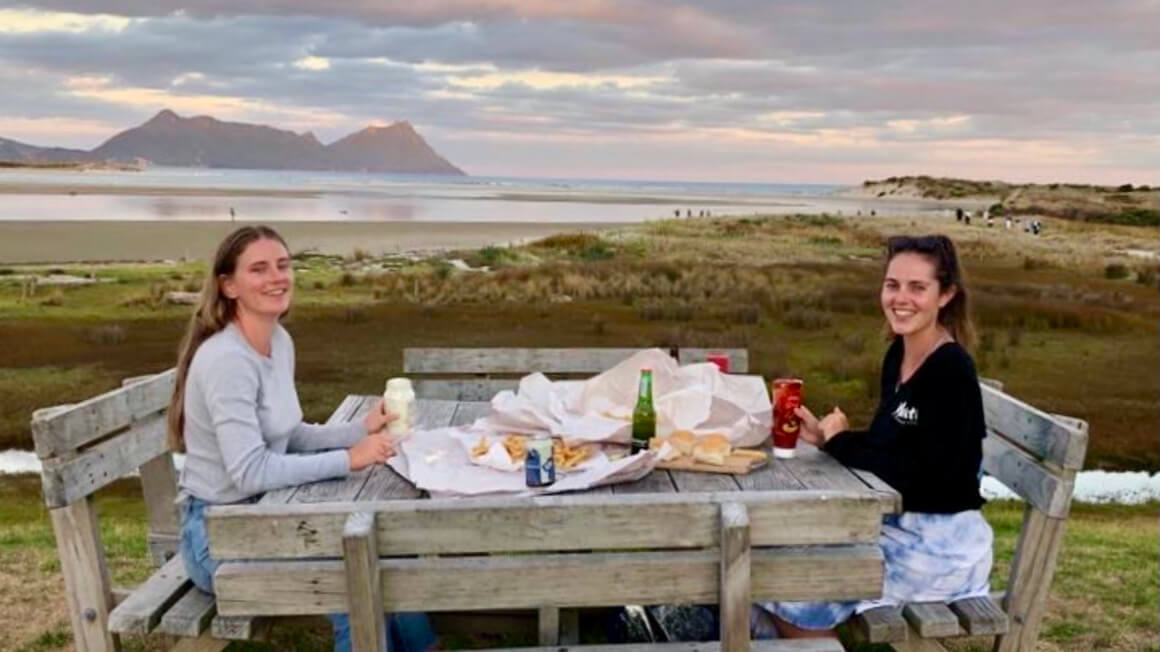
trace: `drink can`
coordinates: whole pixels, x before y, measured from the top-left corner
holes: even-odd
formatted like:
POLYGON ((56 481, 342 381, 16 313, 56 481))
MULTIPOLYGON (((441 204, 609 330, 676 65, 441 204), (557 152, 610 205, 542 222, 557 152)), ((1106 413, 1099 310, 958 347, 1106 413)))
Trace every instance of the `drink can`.
POLYGON ((716 352, 711 352, 706 355, 706 361, 715 364, 722 373, 729 373, 730 369, 730 362, 728 353, 715 351, 716 352))
POLYGON ((774 380, 771 384, 771 393, 773 400, 773 426, 772 430, 773 450, 775 457, 784 458, 793 458, 801 426, 800 419, 796 416, 795 411, 802 403, 802 395, 803 381, 795 378, 781 378, 774 380))
POLYGON ((528 441, 527 455, 525 463, 526 486, 531 487, 544 487, 552 485, 556 480, 556 471, 554 461, 552 439, 547 435, 537 435, 528 441))

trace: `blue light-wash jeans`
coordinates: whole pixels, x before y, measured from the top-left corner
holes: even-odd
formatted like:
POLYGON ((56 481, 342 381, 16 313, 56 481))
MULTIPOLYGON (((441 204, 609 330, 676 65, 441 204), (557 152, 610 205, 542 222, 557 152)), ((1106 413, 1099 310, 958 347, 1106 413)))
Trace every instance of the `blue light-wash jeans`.
MULTIPOLYGON (((220 563, 209 555, 207 530, 205 520, 205 510, 212 504, 191 496, 181 504, 181 522, 180 551, 188 576, 198 588, 208 593, 213 594, 213 575, 220 563)), ((436 638, 425 613, 395 613, 390 616, 385 629, 389 642, 388 649, 392 652, 424 652, 435 644, 436 638)), ((351 652, 351 630, 348 615, 340 613, 327 615, 335 631, 334 652, 351 652)))

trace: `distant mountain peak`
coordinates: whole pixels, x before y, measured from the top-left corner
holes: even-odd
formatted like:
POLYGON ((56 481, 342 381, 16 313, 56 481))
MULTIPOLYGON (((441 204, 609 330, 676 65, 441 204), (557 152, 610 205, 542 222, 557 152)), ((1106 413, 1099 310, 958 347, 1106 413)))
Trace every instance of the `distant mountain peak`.
POLYGON ((397 121, 387 125, 370 125, 355 133, 376 133, 389 132, 416 133, 412 123, 405 121, 397 121))
POLYGON ((41 161, 53 160, 147 161, 153 164, 186 167, 328 170, 396 173, 461 175, 466 174, 435 152, 406 120, 383 126, 370 126, 328 145, 323 145, 311 131, 300 133, 265 125, 222 121, 207 114, 184 118, 166 107, 141 125, 118 133, 90 152, 57 148, 41 148, 0 138, 0 160, 41 161))
POLYGON ((158 112, 155 116, 144 124, 166 124, 179 122, 181 119, 175 112, 167 108, 158 112))

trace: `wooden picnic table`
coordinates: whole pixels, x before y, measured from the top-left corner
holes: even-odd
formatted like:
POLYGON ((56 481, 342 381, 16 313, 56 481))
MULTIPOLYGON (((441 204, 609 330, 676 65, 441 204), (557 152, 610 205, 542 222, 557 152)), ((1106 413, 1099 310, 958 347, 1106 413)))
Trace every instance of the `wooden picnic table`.
MULTIPOLYGON (((175 473, 163 428, 176 374, 170 371, 126 380, 124 387, 69 405, 39 409, 30 422, 38 455, 43 460, 42 485, 57 541, 77 649, 117 650, 117 635, 165 633, 206 650, 263 634, 267 617, 351 612, 356 638, 372 650, 383 611, 539 610, 541 645, 555 645, 565 609, 640 604, 717 603, 720 607, 722 651, 747 652, 749 604, 767 600, 852 600, 881 596, 884 560, 878 543, 882 515, 900 511, 900 496, 871 474, 847 469, 811 446, 800 446, 796 460, 778 460, 744 477, 657 471, 638 482, 565 495, 429 499, 388 468, 380 467, 348 477, 271 492, 258 504, 215 506, 207 513, 212 555, 223 563, 215 576, 217 597, 194 590, 175 551, 178 534, 175 473), (114 599, 92 494, 134 469, 140 474, 149 522, 148 545, 159 567, 142 585, 114 599)), ((852 630, 871 642, 906 642, 908 649, 938 649, 938 638, 998 635, 996 650, 1032 649, 1037 639, 1068 513, 1076 471, 1082 467, 1089 436, 1086 422, 1037 409, 1002 391, 995 381, 981 382, 988 435, 984 442, 984 470, 1026 501, 1023 523, 1002 604, 984 598, 873 609, 856 619, 852 630)), ((421 429, 466 424, 488 412, 483 392, 453 400, 419 400, 417 421, 421 429)), ((347 396, 329 420, 336 423, 361 417, 378 397, 347 396)), ((761 641, 762 650, 799 648, 761 641)))
MULTIPOLYGON (((895 503, 894 512, 901 510, 901 498, 895 490, 871 473, 845 467, 827 454, 804 442, 800 442, 794 459, 771 459, 769 464, 746 475, 706 473, 657 469, 639 481, 595 488, 577 494, 604 494, 621 495, 651 493, 677 493, 700 492, 837 490, 859 492, 895 503)), ((260 504, 340 502, 361 502, 421 498, 425 495, 388 466, 377 466, 369 470, 355 473, 344 479, 326 480, 270 492, 260 500, 260 504)), ((416 428, 427 430, 451 426, 467 425, 488 414, 490 406, 488 402, 418 399, 417 404, 416 428)), ((343 423, 362 418, 380 397, 348 394, 326 423, 343 423)))
MULTIPOLYGON (((742 476, 657 469, 638 481, 549 497, 494 497, 431 500, 431 510, 419 509, 427 496, 388 466, 376 466, 340 479, 326 480, 269 492, 256 505, 218 508, 211 512, 211 552, 227 559, 215 582, 219 615, 250 617, 316 613, 343 609, 341 563, 308 559, 328 557, 345 548, 351 525, 342 514, 383 512, 392 501, 407 509, 384 514, 378 542, 366 542, 368 552, 417 554, 427 580, 417 580, 409 561, 366 561, 387 574, 364 589, 389 610, 447 611, 501 609, 539 608, 542 644, 554 644, 562 615, 574 623, 575 607, 625 604, 620 582, 592 577, 589 589, 576 588, 590 564, 649 588, 635 596, 645 603, 722 601, 722 617, 732 622, 722 624, 723 640, 748 640, 748 606, 752 599, 856 599, 882 596, 883 560, 877 542, 881 516, 901 509, 901 496, 873 474, 848 469, 823 452, 803 443, 792 460, 773 459, 765 466, 742 476), (456 554, 512 550, 542 553, 544 557, 522 555, 492 564, 512 564, 511 572, 545 573, 538 598, 517 590, 497 595, 516 586, 456 554), (528 509, 546 510, 554 526, 547 530, 528 509), (271 557, 299 560, 296 567, 283 562, 244 562, 271 557), (659 578, 673 578, 673 587, 655 592, 659 578), (468 514, 439 521, 445 508, 468 514), (386 598, 383 586, 396 587, 405 593, 386 598), (397 536, 410 541, 385 543, 383 536, 397 536), (396 564, 408 579, 390 576, 396 564), (754 546, 784 546, 750 550, 750 527, 754 546), (615 549, 637 551, 618 558, 615 549), (441 563, 440 553, 454 553, 441 563), (608 567, 623 562, 623 571, 608 567), (677 552, 693 546, 701 551, 677 552)), ((468 424, 489 413, 488 402, 418 399, 415 428, 424 430, 468 424)), ((328 424, 361 419, 379 397, 350 394, 333 413, 328 424)), ((355 587, 367 571, 354 571, 348 558, 346 587, 355 587)))

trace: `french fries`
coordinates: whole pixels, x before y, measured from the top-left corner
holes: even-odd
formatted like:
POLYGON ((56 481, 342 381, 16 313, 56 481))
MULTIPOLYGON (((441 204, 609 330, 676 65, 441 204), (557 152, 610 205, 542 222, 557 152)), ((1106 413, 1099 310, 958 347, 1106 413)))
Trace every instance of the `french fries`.
POLYGON ((527 453, 526 442, 526 438, 518 435, 510 434, 504 439, 503 444, 511 459, 515 462, 522 462, 526 459, 527 453))
MULTIPOLYGON (((569 446, 560 439, 553 439, 553 461, 558 469, 566 471, 575 468, 592 456, 592 447, 588 445, 569 446)), ((509 434, 503 439, 502 443, 509 456, 514 462, 521 463, 527 459, 527 437, 515 434, 509 434)), ((481 436, 479 442, 470 449, 471 458, 477 458, 486 455, 491 445, 486 436, 481 436)))
POLYGON ((560 439, 553 439, 553 459, 557 469, 567 471, 576 468, 579 464, 588 459, 591 455, 591 448, 585 445, 575 446, 569 446, 560 439))
POLYGON ((486 454, 489 449, 489 443, 486 436, 481 436, 479 441, 470 451, 471 457, 480 457, 486 454))

